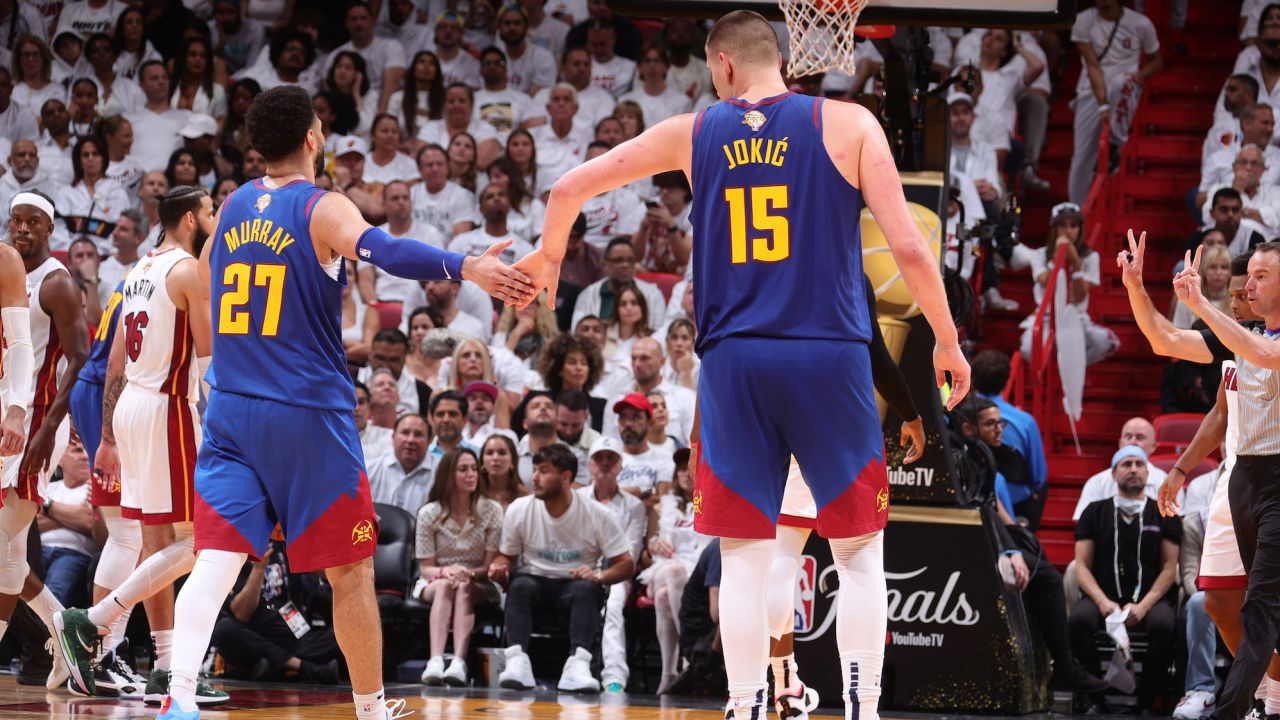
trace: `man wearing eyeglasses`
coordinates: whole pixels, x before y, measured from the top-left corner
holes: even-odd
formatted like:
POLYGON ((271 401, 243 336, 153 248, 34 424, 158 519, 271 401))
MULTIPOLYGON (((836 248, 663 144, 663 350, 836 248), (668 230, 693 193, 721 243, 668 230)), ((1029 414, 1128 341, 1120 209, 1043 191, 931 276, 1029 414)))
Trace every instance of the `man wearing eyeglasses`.
POLYGON ((581 319, 588 316, 608 317, 612 311, 617 294, 625 284, 634 283, 644 297, 648 307, 650 327, 661 327, 665 314, 665 302, 660 289, 654 284, 635 278, 636 266, 636 253, 628 238, 616 238, 609 243, 605 251, 605 277, 583 289, 576 299, 571 326, 576 327, 581 319))
MULTIPOLYGON (((1262 177, 1270 168, 1263 149, 1251 144, 1243 147, 1237 152, 1232 166, 1233 174, 1230 183, 1217 186, 1208 194, 1211 198, 1218 189, 1229 187, 1239 192, 1242 205, 1242 218, 1253 221, 1262 227, 1265 235, 1269 237, 1280 235, 1280 186, 1262 182, 1262 177)), ((1210 221, 1212 214, 1212 206, 1206 201, 1202 208, 1202 215, 1206 222, 1210 221)), ((1270 150, 1278 149, 1271 145, 1270 150)))
POLYGON ((1017 449, 1003 442, 1004 431, 1008 426, 1008 421, 1002 418, 1001 408, 991 401, 982 399, 976 417, 978 437, 988 446, 996 460, 998 472, 1005 478, 1012 506, 1008 509, 1014 514, 1027 520, 1027 528, 1034 532, 1038 527, 1048 492, 1047 483, 1042 479, 1037 483, 1030 470, 1027 461, 1017 449))

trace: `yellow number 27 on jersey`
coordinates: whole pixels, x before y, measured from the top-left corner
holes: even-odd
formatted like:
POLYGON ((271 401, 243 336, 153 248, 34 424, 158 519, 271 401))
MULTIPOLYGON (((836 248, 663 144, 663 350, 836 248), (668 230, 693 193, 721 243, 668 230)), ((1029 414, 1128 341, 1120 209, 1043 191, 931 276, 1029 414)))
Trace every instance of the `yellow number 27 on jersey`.
POLYGON ((222 280, 224 291, 220 298, 218 334, 244 335, 250 333, 250 299, 251 287, 266 287, 267 293, 261 325, 261 336, 272 337, 278 334, 287 266, 280 264, 257 264, 233 263, 224 268, 222 280))
POLYGON ((746 188, 738 187, 725 188, 724 195, 729 209, 732 263, 737 264, 745 263, 749 260, 764 262, 777 262, 790 257, 788 217, 773 212, 789 209, 789 187, 784 184, 746 188), (751 237, 749 258, 748 253, 748 195, 750 202, 750 224, 753 231, 772 234, 772 238, 764 236, 751 237))

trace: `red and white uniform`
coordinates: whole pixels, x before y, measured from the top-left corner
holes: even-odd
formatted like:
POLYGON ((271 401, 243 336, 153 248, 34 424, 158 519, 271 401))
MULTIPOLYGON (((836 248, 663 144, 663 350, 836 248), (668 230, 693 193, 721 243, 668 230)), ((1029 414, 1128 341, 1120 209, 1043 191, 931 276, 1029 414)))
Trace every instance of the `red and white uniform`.
POLYGON ((178 309, 168 290, 167 277, 176 264, 193 256, 178 247, 152 251, 138 262, 125 281, 118 331, 125 345, 125 386, 115 408, 113 421, 121 465, 121 515, 150 524, 187 522, 193 518, 195 462, 202 435, 195 404, 198 399, 197 367, 186 311, 178 309))
POLYGON ((790 462, 778 524, 786 526, 812 530, 816 529, 817 510, 815 501, 804 479, 796 458, 792 455, 790 462))
MULTIPOLYGON (((51 317, 41 305, 39 296, 44 280, 53 273, 68 273, 66 268, 58 259, 50 257, 35 269, 27 273, 26 281, 35 371, 32 396, 25 399, 27 441, 39 430, 58 391, 58 381, 66 366, 63 350, 51 317)), ((65 416, 56 433, 54 446, 47 470, 34 475, 23 476, 19 472, 27 454, 3 457, 2 488, 15 488, 18 497, 40 503, 53 471, 58 465, 69 441, 70 429, 70 418, 65 416)), ((5 408, 14 402, 6 396, 2 401, 5 408)), ((8 373, 8 354, 4 358, 5 369, 8 373)))
POLYGON ((1245 588, 1247 584, 1247 575, 1239 551, 1235 535, 1228 490, 1231 471, 1235 461, 1239 438, 1239 399, 1236 376, 1237 367, 1235 361, 1224 361, 1221 367, 1227 405, 1227 427, 1225 435, 1225 454, 1215 486, 1205 522, 1203 551, 1197 584, 1200 589, 1245 588))

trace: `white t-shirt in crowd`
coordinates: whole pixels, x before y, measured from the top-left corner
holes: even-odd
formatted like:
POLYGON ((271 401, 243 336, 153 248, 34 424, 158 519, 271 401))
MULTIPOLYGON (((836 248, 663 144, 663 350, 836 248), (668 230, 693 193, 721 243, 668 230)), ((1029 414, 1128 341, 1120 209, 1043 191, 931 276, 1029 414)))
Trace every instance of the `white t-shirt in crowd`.
MULTIPOLYGON (((1122 8, 1122 14, 1117 23, 1101 19, 1096 8, 1089 8, 1077 14, 1071 33, 1071 41, 1075 43, 1086 42, 1090 43, 1096 55, 1106 54, 1099 61, 1100 68, 1109 85, 1113 82, 1121 82, 1128 76, 1138 72, 1142 55, 1155 53, 1159 50, 1160 44, 1154 24, 1145 15, 1128 8, 1122 8), (1114 28, 1114 38, 1107 50, 1108 42, 1114 28)), ((1082 68, 1076 90, 1078 96, 1092 92, 1088 73, 1083 71, 1083 57, 1082 68)))
POLYGON ((629 543, 611 512, 600 504, 571 493, 572 500, 568 509, 558 518, 550 517, 544 502, 531 495, 515 499, 508 508, 504 518, 500 551, 506 555, 519 557, 520 572, 551 578, 568 578, 572 570, 581 566, 595 567, 600 561, 619 556, 630 551, 629 543))
MULTIPOLYGON (((1094 286, 1100 285, 1100 253, 1093 251, 1081 259, 1081 269, 1072 275, 1073 279, 1077 278, 1082 279, 1094 286)), ((1027 256, 1033 280, 1038 277, 1041 273, 1052 269, 1052 260, 1046 257, 1046 253, 1041 248, 1027 256)), ((1033 289, 1035 302, 1037 307, 1042 303, 1045 291, 1045 287, 1036 282, 1033 289)), ((1087 313, 1089 298, 1087 294, 1084 299, 1075 306, 1083 313, 1087 313)), ((1063 287, 1060 281, 1059 287, 1063 287)))
POLYGON ((326 77, 339 52, 348 51, 360 55, 365 61, 370 88, 374 101, 381 91, 384 73, 387 69, 396 68, 404 69, 407 64, 405 49, 398 40, 375 35, 368 47, 360 50, 354 46, 353 41, 349 41, 339 46, 329 54, 328 62, 324 66, 324 73, 326 77))
POLYGON ((618 101, 632 101, 641 106, 646 127, 650 127, 670 117, 683 113, 689 112, 692 106, 692 100, 684 94, 669 86, 660 95, 652 96, 647 93, 642 85, 637 85, 635 89, 621 96, 618 101))
POLYGON ((98 290, 100 306, 106 308, 111 294, 115 291, 117 286, 129 271, 136 263, 126 265, 119 262, 114 254, 101 262, 98 275, 99 279, 98 290))
POLYGON ((512 57, 505 44, 499 39, 497 45, 507 55, 508 71, 508 79, 510 86, 526 94, 534 87, 543 88, 555 83, 557 75, 557 58, 548 50, 532 42, 527 41, 524 52, 519 58, 512 57))
POLYGON ((554 182, 570 170, 583 162, 587 145, 591 142, 592 134, 586 129, 575 124, 563 139, 554 132, 551 122, 531 129, 530 133, 534 141, 537 152, 538 180, 539 187, 532 190, 537 194, 549 189, 554 182))
POLYGON ((528 42, 544 48, 551 52, 553 58, 559 58, 563 56, 567 36, 570 26, 547 15, 542 23, 535 27, 529 27, 527 38, 528 42))
POLYGON ((368 183, 381 183, 385 184, 395 180, 410 182, 420 179, 418 167, 412 157, 402 152, 397 152, 389 163, 385 165, 378 165, 375 161, 372 153, 366 154, 364 167, 363 182, 368 183))
POLYGON ((161 113, 157 113, 145 108, 126 116, 132 127, 135 140, 130 153, 147 172, 165 169, 172 152, 182 145, 182 137, 178 134, 191 114, 188 110, 168 109, 161 113))
POLYGON ((581 211, 586 217, 587 232, 584 239, 591 244, 604 249, 613 238, 619 235, 628 235, 637 232, 646 211, 643 201, 630 190, 624 187, 595 196, 582 205, 581 211))
MULTIPOLYGON (((375 286, 376 297, 380 301, 402 302, 406 305, 405 309, 410 312, 418 306, 408 307, 406 306, 422 293, 422 287, 418 281, 393 275, 375 266, 376 275, 375 286)), ((442 233, 432 225, 413 221, 408 232, 397 236, 408 239, 414 239, 444 250, 448 243, 448 236, 442 233)), ((391 234, 389 223, 378 227, 391 234)))
MULTIPOLYGON (((36 141, 40 135, 40 131, 36 114, 31 110, 14 102, 10 102, 8 108, 0 113, 0 136, 12 142, 19 140, 25 140, 36 141)), ((8 163, 7 154, 1 161, 8 163)))
MULTIPOLYGON (((609 92, 594 85, 589 85, 585 88, 577 91, 578 110, 574 118, 575 129, 580 126, 589 136, 593 137, 596 124, 603 118, 611 115, 616 105, 617 99, 609 92)), ((534 96, 533 101, 541 114, 545 115, 550 93, 550 88, 543 88, 534 96)))
POLYGON ((592 58, 592 84, 611 93, 616 97, 620 97, 631 89, 636 74, 636 62, 621 56, 616 56, 607 62, 602 63, 592 58))
POLYGON ((446 237, 452 237, 455 223, 472 220, 475 203, 474 194, 449 180, 439 192, 433 194, 427 190, 425 183, 420 183, 411 187, 411 200, 414 222, 430 225, 446 237))
POLYGON ((118 17, 129 5, 121 0, 108 0, 101 8, 93 8, 87 0, 82 0, 78 2, 67 2, 62 9, 54 37, 64 31, 73 31, 82 38, 87 38, 94 33, 112 35, 118 17))
MULTIPOLYGON (((443 119, 423 122, 419 128, 418 139, 424 142, 436 144, 443 148, 448 149, 451 137, 443 119)), ((477 146, 488 140, 498 140, 498 133, 492 126, 477 117, 473 117, 466 129, 467 133, 472 136, 477 146)))
POLYGON ((714 92, 710 76, 705 63, 695 56, 691 55, 688 63, 682 67, 678 67, 673 64, 669 68, 666 80, 669 86, 684 94, 692 100, 706 93, 714 92))
POLYGON ((510 133, 530 119, 547 116, 546 108, 537 106, 532 99, 522 91, 509 87, 498 91, 482 90, 475 92, 475 103, 476 113, 480 120, 490 125, 496 133, 500 143, 505 144, 510 133))
MULTIPOLYGON (((89 555, 95 554, 98 548, 90 535, 80 533, 65 527, 59 528, 41 533, 41 544, 45 546, 66 548, 89 555)), ((75 488, 67 488, 61 480, 49 484, 45 494, 46 498, 55 502, 73 505, 81 505, 87 501, 91 484, 87 482, 75 488)))
POLYGON ((522 238, 510 232, 500 236, 490 235, 482 226, 455 236, 448 246, 448 251, 473 256, 481 256, 492 244, 510 239, 513 243, 501 253, 500 257, 503 263, 509 265, 517 261, 533 251, 533 247, 522 238))
POLYGON ((455 83, 462 83, 474 88, 482 87, 479 60, 466 52, 460 50, 455 58, 451 60, 440 59, 441 71, 445 87, 455 83))
POLYGON ((646 452, 636 455, 624 451, 622 455, 622 468, 618 477, 619 488, 638 488, 643 491, 654 492, 659 482, 671 482, 674 476, 675 464, 672 455, 659 448, 650 447, 646 452))
POLYGON ((106 178, 114 182, 124 189, 129 198, 131 207, 137 204, 137 195, 142 179, 146 172, 139 161, 131 153, 121 160, 110 162, 105 173, 106 178))

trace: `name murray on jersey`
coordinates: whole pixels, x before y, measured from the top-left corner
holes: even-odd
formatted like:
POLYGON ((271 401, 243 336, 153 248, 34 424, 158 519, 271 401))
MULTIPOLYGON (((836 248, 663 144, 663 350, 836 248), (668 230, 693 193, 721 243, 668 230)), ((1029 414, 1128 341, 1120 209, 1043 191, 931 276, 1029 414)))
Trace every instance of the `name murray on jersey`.
POLYGON ((261 243, 279 255, 289 246, 295 242, 295 238, 291 235, 281 226, 277 226, 269 219, 256 218, 243 221, 224 232, 222 238, 226 244, 229 252, 233 252, 240 247, 248 243, 261 243))

